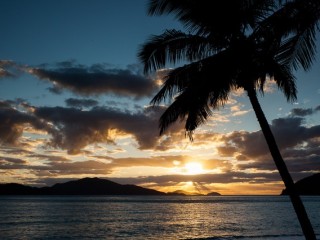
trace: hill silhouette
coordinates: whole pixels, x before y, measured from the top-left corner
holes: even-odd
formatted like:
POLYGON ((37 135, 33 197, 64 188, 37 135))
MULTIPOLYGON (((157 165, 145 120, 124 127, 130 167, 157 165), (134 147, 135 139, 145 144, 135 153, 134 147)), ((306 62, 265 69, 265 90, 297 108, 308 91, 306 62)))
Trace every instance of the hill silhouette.
MULTIPOLYGON (((320 195, 320 173, 318 173, 313 175, 302 179, 296 182, 295 185, 299 195, 320 195)), ((282 195, 288 195, 287 189, 284 189, 281 194, 282 195)))
POLYGON ((56 184, 51 187, 44 187, 40 188, 27 186, 15 183, 0 184, 0 195, 166 195, 166 193, 133 185, 124 185, 113 182, 105 179, 93 178, 84 178, 78 180, 61 183, 56 184))

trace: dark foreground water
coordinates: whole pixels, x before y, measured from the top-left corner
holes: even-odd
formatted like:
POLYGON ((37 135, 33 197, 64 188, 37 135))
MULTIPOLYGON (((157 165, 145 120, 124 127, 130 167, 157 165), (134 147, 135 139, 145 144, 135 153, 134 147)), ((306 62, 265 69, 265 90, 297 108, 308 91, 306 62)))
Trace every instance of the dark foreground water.
MULTIPOLYGON (((289 198, 285 196, 261 196, 257 197, 249 196, 224 196, 214 197, 194 196, 190 197, 164 196, 159 197, 151 196, 29 196, 0 196, 0 239, 80 239, 205 239, 245 239, 256 240, 304 239, 289 198)), ((320 197, 302 197, 313 225, 319 240, 320 238, 320 197)))

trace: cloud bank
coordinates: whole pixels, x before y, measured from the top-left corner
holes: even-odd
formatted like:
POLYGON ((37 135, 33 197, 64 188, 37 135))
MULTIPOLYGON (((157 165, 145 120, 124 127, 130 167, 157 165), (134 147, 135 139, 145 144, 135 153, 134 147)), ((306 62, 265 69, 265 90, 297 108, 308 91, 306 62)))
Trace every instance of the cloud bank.
POLYGON ((127 97, 138 99, 145 97, 149 97, 155 93, 159 86, 159 79, 154 79, 151 77, 145 77, 140 69, 139 65, 129 65, 125 68, 118 68, 108 64, 94 64, 90 66, 75 63, 74 61, 66 61, 51 65, 44 63, 37 66, 27 66, 8 60, 0 60, 0 79, 9 78, 17 78, 23 73, 30 74, 38 79, 50 82, 53 85, 49 89, 52 93, 61 94, 64 90, 68 90, 76 94, 84 96, 94 96, 104 94, 111 94, 116 96, 127 97))
POLYGON ((53 88, 50 90, 59 94, 63 89, 67 89, 77 94, 86 96, 104 94, 111 94, 128 97, 140 98, 152 95, 158 87, 155 81, 142 75, 139 71, 134 71, 131 66, 126 69, 111 68, 102 64, 96 64, 88 67, 83 65, 75 65, 71 63, 67 65, 65 63, 63 67, 57 68, 35 67, 27 69, 29 73, 42 80, 47 80, 54 84, 53 88))

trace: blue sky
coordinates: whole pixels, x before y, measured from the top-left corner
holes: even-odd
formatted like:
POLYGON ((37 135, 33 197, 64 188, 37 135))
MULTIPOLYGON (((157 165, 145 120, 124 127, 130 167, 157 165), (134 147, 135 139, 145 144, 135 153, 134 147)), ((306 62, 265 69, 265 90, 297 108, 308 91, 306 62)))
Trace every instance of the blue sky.
MULTIPOLYGON (((0 5, 0 27, 2 31, 0 50, 0 95, 3 120, 0 124, 2 143, 0 151, 0 182, 17 182, 36 185, 43 185, 88 176, 95 176, 109 178, 119 182, 132 183, 165 191, 181 189, 198 192, 200 183, 202 191, 214 190, 227 194, 277 194, 283 187, 261 140, 259 126, 245 94, 235 93, 223 110, 214 113, 210 120, 196 132, 195 141, 191 144, 184 136, 181 125, 177 124, 162 138, 158 138, 157 121, 162 107, 151 110, 147 105, 158 88, 152 76, 143 76, 137 54, 140 46, 153 34, 160 34, 166 29, 182 29, 181 25, 170 16, 152 17, 147 15, 147 0, 89 0, 45 1, 1 0, 0 5), (238 142, 236 136, 244 138, 242 143, 238 142), (237 181, 241 178, 249 181, 237 181)), ((297 71, 298 100, 293 103, 287 103, 284 96, 271 84, 261 102, 264 111, 278 138, 283 152, 292 163, 291 169, 296 180, 320 170, 319 144, 320 130, 320 82, 319 53, 310 72, 297 71), (306 162, 302 162, 304 153, 306 162)), ((320 46, 318 37, 318 51, 320 46)))

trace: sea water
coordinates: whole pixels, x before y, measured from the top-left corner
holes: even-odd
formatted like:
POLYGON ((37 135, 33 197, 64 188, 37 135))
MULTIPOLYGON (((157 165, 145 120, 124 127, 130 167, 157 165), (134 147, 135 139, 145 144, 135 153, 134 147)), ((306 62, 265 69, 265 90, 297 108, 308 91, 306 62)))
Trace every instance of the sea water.
MULTIPOLYGON (((86 239, 215 239, 223 239, 278 240, 283 239, 292 240, 304 239, 290 200, 287 196, 135 196, 0 196, 0 239, 75 239, 79 240, 86 239)), ((302 198, 317 236, 320 240, 320 197, 310 197, 302 198)))

